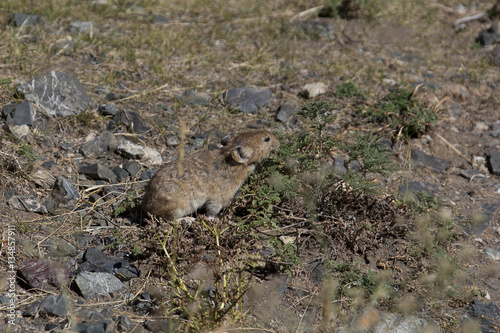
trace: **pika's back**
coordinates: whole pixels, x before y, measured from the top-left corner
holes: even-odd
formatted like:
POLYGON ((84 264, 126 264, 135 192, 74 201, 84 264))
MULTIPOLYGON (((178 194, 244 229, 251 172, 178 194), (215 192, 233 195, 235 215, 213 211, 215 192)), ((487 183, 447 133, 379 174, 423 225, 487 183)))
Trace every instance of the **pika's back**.
POLYGON ((193 213, 200 209, 204 210, 210 218, 216 215, 221 209, 229 204, 250 173, 255 169, 255 165, 267 159, 272 151, 280 146, 279 137, 265 130, 256 130, 227 136, 223 141, 223 147, 214 151, 203 150, 196 152, 185 157, 179 167, 179 161, 173 161, 163 166, 152 178, 144 196, 142 205, 143 210, 152 214, 169 219, 182 217, 193 213))

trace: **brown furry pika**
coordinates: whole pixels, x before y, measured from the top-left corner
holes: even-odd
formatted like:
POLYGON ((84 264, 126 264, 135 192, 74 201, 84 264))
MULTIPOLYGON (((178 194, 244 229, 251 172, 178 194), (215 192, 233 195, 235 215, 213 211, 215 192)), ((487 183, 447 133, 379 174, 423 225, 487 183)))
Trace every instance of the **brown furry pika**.
POLYGON ((168 163, 160 168, 152 178, 147 188, 142 203, 143 210, 157 216, 170 220, 188 215, 202 209, 209 218, 213 218, 224 207, 230 203, 251 172, 255 169, 257 164, 267 159, 272 151, 280 146, 279 137, 265 130, 254 130, 233 135, 222 148, 211 151, 207 150, 200 150, 185 157, 181 163, 181 171, 179 175, 178 160, 168 163))

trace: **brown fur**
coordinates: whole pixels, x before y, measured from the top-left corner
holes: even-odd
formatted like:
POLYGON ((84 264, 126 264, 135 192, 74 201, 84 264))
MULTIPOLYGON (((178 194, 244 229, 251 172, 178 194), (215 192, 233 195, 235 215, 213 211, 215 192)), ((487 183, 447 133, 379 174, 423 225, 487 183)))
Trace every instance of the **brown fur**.
POLYGON ((255 169, 255 165, 267 159, 272 151, 280 146, 278 137, 265 130, 256 130, 233 135, 224 147, 213 151, 201 150, 186 157, 182 163, 182 170, 179 178, 177 161, 170 162, 159 169, 150 181, 143 199, 142 205, 143 211, 168 219, 179 218, 193 213, 202 208, 209 217, 215 216, 221 209, 229 204, 250 173, 255 169))

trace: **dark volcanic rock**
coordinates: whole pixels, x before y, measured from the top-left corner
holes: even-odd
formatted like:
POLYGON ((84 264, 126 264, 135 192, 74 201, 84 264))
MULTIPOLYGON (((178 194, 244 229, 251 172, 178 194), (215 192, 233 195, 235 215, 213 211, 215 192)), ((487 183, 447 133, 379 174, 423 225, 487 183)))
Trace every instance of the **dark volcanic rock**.
POLYGON ((34 105, 28 102, 24 101, 16 105, 14 103, 3 108, 2 112, 4 117, 6 118, 6 122, 10 124, 19 125, 27 125, 32 126, 35 118, 36 112, 34 105))
POLYGON ((265 88, 253 87, 239 87, 230 89, 224 92, 222 96, 225 104, 233 108, 236 108, 241 111, 245 113, 252 113, 256 111, 266 105, 270 100, 272 96, 271 90, 265 88))
POLYGON ((132 132, 141 134, 149 131, 151 127, 145 126, 143 122, 138 113, 134 112, 129 112, 122 110, 118 110, 108 124, 107 129, 112 130, 119 126, 125 126, 129 130, 134 131, 132 132))
POLYGON ((67 116, 79 114, 92 106, 93 102, 80 82, 75 76, 56 71, 51 71, 47 73, 38 75, 29 81, 23 83, 18 86, 17 91, 28 101, 38 106, 38 111, 48 116, 67 116))
POLYGON ((52 213, 58 208, 60 204, 68 204, 72 200, 79 200, 79 193, 73 185, 69 180, 62 176, 58 176, 54 184, 50 195, 44 198, 43 202, 48 211, 52 213))
POLYGON ((135 161, 129 161, 131 160, 124 162, 123 168, 129 173, 132 178, 136 178, 140 171, 141 171, 141 167, 139 163, 135 161))
POLYGON ((119 107, 113 104, 104 104, 99 107, 98 111, 102 113, 103 115, 108 116, 110 115, 113 116, 120 110, 119 107))
POLYGON ((117 323, 117 329, 120 330, 128 332, 131 331, 134 326, 133 322, 131 320, 128 316, 124 315, 120 315, 118 318, 117 323))
POLYGON ((83 156, 88 157, 94 154, 98 154, 106 152, 110 150, 116 149, 118 141, 112 133, 106 130, 105 132, 91 140, 85 143, 80 147, 79 151, 83 156))
POLYGON ((401 185, 399 189, 399 196, 407 200, 418 200, 418 193, 424 193, 428 196, 433 197, 436 191, 436 186, 428 183, 417 181, 410 181, 401 185))
POLYGON ((66 316, 68 312, 69 308, 69 302, 68 298, 64 295, 49 295, 43 299, 39 306, 39 311, 38 309, 40 315, 44 315, 60 317, 66 316))
POLYGON ((85 253, 83 259, 84 262, 78 268, 85 271, 93 272, 99 267, 109 262, 110 260, 109 256, 104 253, 96 248, 88 248, 85 253))
POLYGON ((471 225, 467 225, 464 230, 467 234, 477 236, 481 234, 485 230, 489 227, 497 209, 500 207, 500 203, 487 203, 482 206, 480 212, 480 217, 475 219, 475 223, 471 225))
POLYGON ((484 46, 487 46, 495 44, 500 43, 500 23, 496 22, 491 25, 487 30, 483 30, 481 31, 476 39, 476 43, 477 42, 484 46))
POLYGON ((11 17, 11 21, 14 26, 19 27, 29 25, 36 25, 42 22, 43 18, 42 16, 38 15, 31 15, 23 13, 13 13, 11 17))
POLYGON ((489 164, 491 172, 496 175, 500 176, 500 151, 495 149, 491 149, 490 151, 489 158, 489 164))
POLYGON ((140 272, 138 268, 128 262, 129 259, 125 253, 119 251, 111 260, 106 254, 95 248, 90 248, 85 252, 84 261, 78 268, 83 271, 94 272, 103 272, 117 275, 126 279, 137 278, 140 276, 140 272))
POLYGON ((117 179, 116 180, 116 175, 108 168, 97 163, 93 163, 95 164, 87 165, 83 165, 79 168, 78 173, 83 174, 92 179, 97 180, 103 180, 107 181, 111 183, 115 183, 117 179))
POLYGON ((415 149, 411 151, 411 161, 414 167, 425 167, 429 169, 440 173, 444 173, 451 165, 449 162, 444 159, 427 154, 419 150, 415 149))
POLYGON ((125 180, 130 176, 128 172, 122 168, 118 166, 114 166, 116 167, 109 168, 115 173, 118 182, 121 182, 125 180))
POLYGON ((297 110, 285 104, 281 104, 278 109, 277 111, 276 120, 283 122, 287 121, 291 116, 293 114, 296 112, 297 112, 297 110))
POLYGON ((22 263, 19 269, 19 274, 27 284, 31 287, 39 289, 48 289, 49 285, 59 288, 63 285, 66 285, 69 281, 70 269, 57 263, 41 259, 31 259, 22 263))
POLYGON ((114 323, 111 321, 98 321, 100 322, 81 323, 77 323, 75 327, 76 332, 81 333, 105 333, 114 332, 114 323))
POLYGON ((498 332, 498 320, 497 320, 500 316, 500 303, 483 303, 479 300, 474 300, 474 303, 471 309, 470 317, 478 319, 481 325, 481 332, 488 333, 494 333, 498 332))

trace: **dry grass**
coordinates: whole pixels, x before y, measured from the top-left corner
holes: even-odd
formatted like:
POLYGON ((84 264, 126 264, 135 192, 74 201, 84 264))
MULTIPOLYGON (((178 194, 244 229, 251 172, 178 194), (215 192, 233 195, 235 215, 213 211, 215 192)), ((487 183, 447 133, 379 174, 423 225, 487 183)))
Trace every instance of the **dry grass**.
MULTIPOLYGON (((317 18, 305 12, 310 8, 323 5, 323 1, 143 0, 110 0, 105 4, 66 0, 30 1, 6 0, 0 11, 0 107, 17 100, 14 92, 18 81, 55 69, 76 74, 99 105, 108 102, 102 91, 111 91, 126 98, 113 102, 124 108, 136 111, 153 126, 153 134, 129 137, 160 150, 167 158, 177 154, 175 148, 166 148, 165 135, 179 132, 180 123, 186 123, 186 136, 215 129, 225 133, 265 119, 284 133, 284 138, 294 138, 284 125, 273 123, 274 109, 284 101, 300 109, 305 102, 296 95, 303 84, 318 81, 326 83, 330 91, 319 99, 335 104, 333 124, 341 129, 326 131, 328 136, 342 138, 348 131, 359 130, 355 112, 361 103, 356 99, 336 99, 334 92, 338 83, 352 82, 366 91, 366 104, 378 100, 387 90, 386 78, 408 87, 425 74, 425 80, 437 84, 438 89, 422 88, 421 96, 435 102, 453 95, 452 84, 466 84, 472 97, 462 103, 477 115, 500 103, 498 95, 488 85, 498 79, 498 69, 484 59, 485 50, 475 50, 472 44, 481 23, 456 35, 450 24, 461 16, 454 8, 460 1, 371 1, 367 17, 349 21, 317 18), (269 86, 275 94, 270 106, 253 115, 243 115, 223 107, 219 97, 225 89, 245 85, 269 86), (185 106, 175 96, 190 87, 211 93, 211 106, 185 106), (7 24, 13 11, 45 16, 40 25, 17 27, 7 24), (322 21, 330 28, 328 37, 304 32, 299 22, 322 21), (68 24, 75 21, 93 21, 91 34, 69 33, 68 24), (54 50, 53 45, 70 37, 75 47, 68 56, 54 50), (169 113, 161 111, 165 105, 173 110, 169 113)), ((252 196, 241 198, 211 225, 201 218, 195 224, 171 226, 152 218, 146 228, 136 225, 132 215, 115 217, 114 213, 122 203, 137 204, 143 183, 133 179, 124 183, 125 193, 92 202, 90 196, 109 186, 78 179, 76 162, 68 157, 54 157, 60 141, 68 140, 78 146, 89 132, 103 132, 108 119, 91 110, 82 118, 51 120, 26 139, 18 140, 2 133, 0 153, 0 194, 15 188, 17 194, 45 195, 49 191, 35 186, 30 175, 40 164, 29 157, 31 153, 55 160, 61 167, 53 172, 68 173, 82 196, 71 211, 58 212, 53 216, 35 216, 8 209, 0 218, 16 224, 21 237, 26 237, 20 259, 48 256, 41 243, 59 238, 72 243, 74 233, 114 238, 112 252, 118 248, 136 253, 145 277, 129 283, 136 296, 143 290, 157 290, 160 310, 150 318, 175 317, 194 331, 241 326, 271 331, 300 330, 307 326, 330 330, 355 318, 365 326, 375 317, 374 308, 434 318, 448 332, 459 332, 466 305, 482 293, 476 286, 468 288, 464 266, 478 259, 447 216, 431 213, 417 220, 408 215, 408 207, 387 197, 360 194, 340 186, 340 182, 313 198, 299 198, 270 205, 273 223, 253 229, 247 227, 258 214, 241 216, 252 196), (271 272, 288 278, 286 283, 277 278, 271 288, 287 292, 269 295, 254 288, 271 272), (269 301, 268 322, 251 317, 252 305, 266 295, 269 301), (319 286, 308 263, 320 261, 326 278, 319 286), (201 295, 203 287, 216 285, 216 300, 201 295), (288 313, 291 308, 300 320, 281 318, 278 312, 288 313), (209 268, 192 267, 210 261, 209 268), (283 327, 270 325, 276 317, 283 327), (246 304, 240 302, 245 294, 249 300, 246 304), (324 213, 320 220, 313 213, 324 213)), ((330 155, 312 144, 288 159, 306 151, 311 160, 326 164, 330 155)), ((84 305, 97 308, 112 305, 129 309, 130 300, 118 298, 109 302, 84 305)), ((297 132, 312 133, 313 124, 300 120, 291 127, 297 132)), ((296 179, 304 184, 325 170, 306 172, 296 179)), ((43 291, 23 296, 22 305, 47 294, 43 291)), ((476 323, 464 323, 463 332, 476 332, 476 323)), ((402 142, 397 149, 402 160, 409 142, 402 142)), ((482 268, 485 277, 493 279, 495 271, 482 268)), ((283 159, 277 170, 291 173, 283 159)), ((139 323, 145 319, 123 310, 139 323)), ((410 170, 403 178, 422 176, 410 170)), ((481 11, 489 6, 479 3, 481 11)), ((268 180, 258 184, 267 187, 268 180)))

